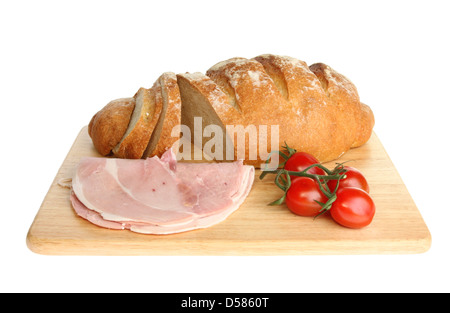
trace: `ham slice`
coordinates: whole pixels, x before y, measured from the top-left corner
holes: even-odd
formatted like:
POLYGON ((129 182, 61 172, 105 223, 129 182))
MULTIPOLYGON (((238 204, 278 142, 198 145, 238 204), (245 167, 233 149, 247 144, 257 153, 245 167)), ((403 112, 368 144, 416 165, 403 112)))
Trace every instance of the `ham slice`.
POLYGON ((149 234, 171 234, 209 227, 223 221, 240 207, 251 190, 254 178, 254 167, 245 165, 240 161, 229 163, 177 163, 173 150, 169 150, 160 158, 154 157, 143 160, 100 158, 85 158, 81 160, 72 182, 71 202, 76 214, 96 225, 111 229, 128 229, 134 232, 149 234))

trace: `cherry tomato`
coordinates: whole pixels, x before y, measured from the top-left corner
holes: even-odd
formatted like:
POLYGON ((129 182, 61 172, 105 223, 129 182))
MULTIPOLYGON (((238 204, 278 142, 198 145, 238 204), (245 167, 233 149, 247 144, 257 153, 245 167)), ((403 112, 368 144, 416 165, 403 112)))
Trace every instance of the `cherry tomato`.
MULTIPOLYGON (((283 169, 290 171, 302 171, 308 167, 314 164, 318 164, 320 163, 315 157, 310 154, 303 152, 297 152, 291 156, 287 161, 283 169)), ((314 167, 307 171, 308 175, 309 174, 325 175, 326 173, 321 169, 317 167, 314 167)), ((291 181, 299 177, 297 176, 290 175, 291 181)))
POLYGON ((330 211, 331 217, 340 225, 350 228, 361 228, 369 225, 372 221, 375 214, 375 205, 372 199, 368 193, 361 189, 352 187, 348 187, 344 188, 339 188, 336 194, 338 199, 332 204, 330 211))
POLYGON ((286 203, 288 208, 294 213, 301 216, 315 216, 319 214, 322 206, 314 201, 316 200, 320 202, 325 203, 327 200, 326 196, 322 193, 317 183, 314 179, 306 177, 299 177, 293 181, 286 195, 286 203))
MULTIPOLYGON (((347 170, 346 174, 345 172, 346 178, 342 179, 339 180, 339 189, 349 187, 353 187, 361 189, 369 193, 369 186, 367 180, 359 170, 355 168, 347 166, 343 167, 347 170)), ((337 180, 329 180, 327 184, 331 192, 335 190, 337 182, 337 180)))

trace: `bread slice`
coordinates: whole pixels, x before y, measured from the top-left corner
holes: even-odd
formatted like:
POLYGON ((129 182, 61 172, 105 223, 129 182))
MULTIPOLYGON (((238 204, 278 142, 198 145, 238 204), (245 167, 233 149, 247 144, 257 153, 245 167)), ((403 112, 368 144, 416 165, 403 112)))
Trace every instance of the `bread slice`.
POLYGON ((88 128, 88 132, 97 151, 103 156, 110 155, 112 150, 120 141, 123 137, 128 127, 131 116, 135 107, 135 98, 121 98, 109 102, 104 108, 94 115, 89 124, 88 128))
POLYGON ((165 116, 165 109, 163 100, 162 95, 161 86, 158 78, 154 83, 151 89, 152 91, 152 101, 156 104, 154 105, 161 108, 159 116, 153 129, 149 140, 147 141, 147 145, 141 157, 142 158, 147 158, 155 155, 154 152, 158 142, 159 141, 162 128, 162 122, 165 116))
POLYGON ((172 133, 173 129, 181 124, 181 101, 180 92, 177 83, 177 78, 174 72, 165 72, 159 77, 154 86, 155 90, 155 100, 158 104, 161 103, 162 107, 161 115, 152 135, 148 145, 144 153, 143 158, 151 157, 155 155, 160 157, 168 148, 174 148, 176 152, 178 148, 173 145, 180 139, 180 133, 172 133))
POLYGON ((161 114, 162 108, 162 104, 155 101, 155 92, 154 88, 148 89, 140 88, 134 97, 136 104, 127 129, 123 137, 113 150, 114 156, 119 158, 138 159, 142 157, 146 149, 161 114))
POLYGON ((228 97, 206 74, 198 73, 192 73, 178 74, 177 79, 181 97, 182 107, 181 124, 187 126, 191 132, 191 142, 208 155, 208 149, 204 150, 205 144, 218 134, 211 133, 211 138, 204 136, 206 127, 211 126, 217 126, 222 133, 222 140, 215 142, 214 149, 210 148, 213 155, 209 154, 210 157, 214 158, 218 161, 223 160, 230 160, 232 155, 234 157, 234 147, 230 137, 227 135, 226 126, 227 123, 238 123, 241 117, 239 112, 231 105, 228 97), (196 118, 201 118, 201 128, 199 124, 195 125, 196 118))

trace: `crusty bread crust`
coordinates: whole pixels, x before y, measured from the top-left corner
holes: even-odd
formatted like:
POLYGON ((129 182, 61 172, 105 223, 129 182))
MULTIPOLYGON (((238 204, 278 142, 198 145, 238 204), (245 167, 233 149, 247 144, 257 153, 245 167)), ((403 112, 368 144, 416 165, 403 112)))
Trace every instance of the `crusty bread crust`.
POLYGON ((312 154, 319 160, 326 160, 338 157, 343 151, 347 149, 339 136, 335 136, 337 128, 335 115, 336 113, 333 105, 323 89, 318 79, 310 70, 305 62, 287 56, 265 55, 260 55, 254 59, 261 63, 274 82, 277 82, 277 86, 287 102, 282 105, 286 108, 276 122, 281 127, 280 132, 280 144, 283 145, 286 143, 293 148, 312 154), (291 117, 288 125, 283 121, 291 117))
POLYGON ((119 143, 126 131, 135 106, 135 98, 123 98, 114 100, 108 103, 104 108, 94 115, 89 124, 88 132, 96 149, 101 155, 105 156, 109 155, 114 147, 119 143))
POLYGON ((359 124, 358 133, 355 141, 352 146, 352 148, 355 148, 363 145, 370 139, 375 122, 373 112, 367 104, 361 103, 361 119, 359 124))
MULTIPOLYGON (((284 140, 291 141, 292 134, 297 132, 298 125, 295 121, 295 117, 286 100, 278 89, 274 82, 264 69, 263 65, 254 59, 234 58, 215 65, 208 70, 206 74, 221 87, 227 89, 227 93, 235 102, 235 107, 240 113, 240 118, 230 118, 227 113, 220 115, 221 119, 226 121, 226 125, 242 125, 250 134, 251 130, 247 126, 255 125, 254 130, 257 134, 256 138, 260 138, 263 134, 260 130, 259 125, 267 125, 268 130, 273 126, 279 125, 279 132, 281 140, 277 149, 281 148, 284 140), (280 121, 284 121, 283 125, 280 125, 280 121)), ((251 140, 249 137, 245 138, 245 163, 257 166, 266 161, 260 158, 260 153, 255 154, 250 152, 258 151, 258 140, 251 140)), ((238 150, 241 147, 238 136, 243 134, 236 133, 230 134, 235 144, 235 158, 242 158, 242 152, 238 150)), ((267 136, 265 141, 267 142, 267 148, 271 148, 271 136, 267 136)))
MULTIPOLYGON (((155 98, 161 100, 153 100, 155 111, 150 122, 138 123, 137 132, 141 135, 131 136, 127 132, 121 142, 126 142, 129 148, 114 149, 114 157, 134 158, 152 155, 160 155, 177 141, 178 137, 172 137, 172 128, 180 122, 187 125, 193 133, 193 117, 200 115, 208 122, 216 120, 223 129, 226 125, 256 126, 260 137, 259 126, 265 125, 269 131, 271 125, 279 126, 279 150, 286 143, 292 148, 312 154, 322 162, 330 161, 338 158, 349 149, 360 146, 369 140, 374 124, 374 116, 370 107, 361 103, 355 86, 350 80, 327 65, 320 63, 309 66, 304 62, 291 57, 266 54, 251 59, 235 58, 217 63, 205 73, 187 73, 183 74, 165 73, 159 77, 152 90, 155 98), (144 145, 148 149, 149 137, 154 132, 151 142, 155 149, 144 154, 138 153, 144 145)), ((246 141, 244 163, 257 166, 264 162, 259 156, 255 159, 250 159, 250 151, 256 150, 260 152, 258 144, 246 141)), ((124 123, 121 119, 112 120, 107 123, 102 119, 97 122, 105 123, 99 129, 115 128, 119 122, 124 123)), ((271 148, 271 133, 267 133, 267 148, 271 148)), ((234 136, 234 155, 238 157, 235 133, 234 136)), ((102 131, 98 136, 111 136, 112 132, 102 131)), ((130 119, 129 115, 124 113, 123 120, 130 119)), ((94 145, 100 147, 98 137, 94 145)), ((92 124, 98 120, 94 117, 92 124)))

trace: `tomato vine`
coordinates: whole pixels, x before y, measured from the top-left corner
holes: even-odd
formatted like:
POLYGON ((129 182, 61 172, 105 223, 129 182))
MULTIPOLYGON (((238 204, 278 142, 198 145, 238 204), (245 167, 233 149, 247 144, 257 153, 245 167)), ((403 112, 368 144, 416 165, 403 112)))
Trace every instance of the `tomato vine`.
POLYGON ((344 163, 337 163, 334 169, 331 170, 319 163, 313 164, 300 171, 290 171, 285 169, 284 166, 286 163, 297 151, 285 144, 284 148, 286 152, 278 151, 273 151, 266 161, 266 166, 263 170, 259 178, 262 180, 267 174, 275 174, 275 183, 280 189, 284 191, 284 195, 280 198, 268 204, 271 205, 280 205, 285 201, 287 193, 292 183, 292 177, 307 177, 315 180, 317 183, 321 191, 326 197, 328 199, 325 203, 315 200, 316 203, 320 204, 321 208, 319 216, 329 210, 337 198, 336 194, 339 187, 339 181, 346 178, 345 174, 348 170, 344 168, 344 163), (273 153, 277 153, 285 160, 278 165, 277 169, 269 169, 267 166, 271 158, 273 153), (320 168, 326 175, 312 174, 307 172, 314 168, 320 168), (331 180, 336 180, 336 185, 333 191, 329 189, 328 182, 331 180))

